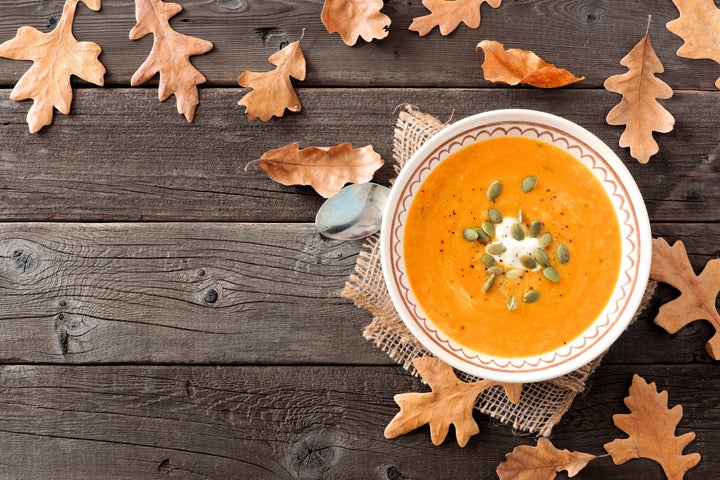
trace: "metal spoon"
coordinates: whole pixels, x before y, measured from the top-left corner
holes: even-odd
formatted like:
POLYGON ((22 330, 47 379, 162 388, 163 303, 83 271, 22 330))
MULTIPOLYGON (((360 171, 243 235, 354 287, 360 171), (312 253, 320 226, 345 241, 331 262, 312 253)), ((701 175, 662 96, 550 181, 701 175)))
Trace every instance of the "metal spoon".
POLYGON ((347 240, 361 239, 377 232, 380 228, 389 192, 389 188, 373 183, 348 185, 326 201, 320 208, 316 216, 315 223, 317 229, 323 236, 334 239, 347 240))

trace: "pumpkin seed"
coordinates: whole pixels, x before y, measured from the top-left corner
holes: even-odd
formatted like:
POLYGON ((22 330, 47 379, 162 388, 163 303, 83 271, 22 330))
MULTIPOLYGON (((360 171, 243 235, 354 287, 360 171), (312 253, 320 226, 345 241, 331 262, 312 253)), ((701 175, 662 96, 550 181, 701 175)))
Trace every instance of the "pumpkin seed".
POLYGON ((558 271, 554 268, 550 266, 543 268, 543 275, 550 281, 554 283, 556 283, 560 281, 560 275, 558 271))
POLYGON ((508 270, 505 274, 506 278, 510 280, 516 280, 522 277, 524 273, 523 269, 516 268, 508 270))
POLYGON ((526 303, 533 303, 539 300, 540 296, 540 292, 536 290, 530 290, 525 293, 523 300, 526 303))
POLYGON ((492 286, 494 282, 495 276, 494 274, 491 274, 488 278, 483 284, 481 288, 482 288, 483 293, 487 293, 490 289, 492 286))
POLYGON ((522 190, 524 193, 528 193, 534 189, 536 187, 537 183, 537 179, 535 176, 531 175, 524 178, 521 185, 522 190))
POLYGON ((537 262, 539 264, 543 266, 547 266, 549 263, 549 258, 547 254, 544 249, 540 248, 536 248, 538 249, 535 249, 533 254, 534 258, 537 262))
POLYGON ((467 228, 463 230, 463 237, 466 241, 471 242, 475 241, 478 239, 478 235, 476 230, 471 228, 467 228))
POLYGON ((485 272, 491 275, 501 275, 504 273, 504 269, 500 266, 499 265, 495 265, 490 267, 485 272))
POLYGON ((486 194, 488 200, 493 201, 497 199, 500 194, 502 190, 502 184, 498 181, 493 181, 488 188, 486 194))
POLYGON ((528 229, 528 236, 533 237, 537 237, 539 234, 543 226, 543 222, 539 220, 534 220, 536 221, 531 222, 528 229))
POLYGON ((516 223, 514 223, 511 227, 511 235, 514 239, 518 241, 522 241, 524 238, 524 231, 520 224, 516 223))
POLYGON ((496 235, 494 223, 490 221, 484 221, 482 224, 482 229, 488 236, 492 237, 496 235))
POLYGON ((520 209, 517 214, 517 219, 518 223, 522 224, 523 220, 523 211, 520 209))
POLYGON ((537 266, 537 262, 532 256, 528 255, 523 255, 519 257, 519 259, 520 263, 526 268, 530 270, 534 270, 537 266))
POLYGON ((491 255, 487 254, 483 254, 481 258, 481 262, 487 266, 492 266, 495 262, 495 258, 491 255))
POLYGON ((487 247, 486 250, 489 254, 495 255, 499 255, 505 252, 508 249, 501 243, 494 243, 487 247))
POLYGON ((498 224, 500 223, 504 220, 500 211, 494 208, 490 208, 488 211, 488 215, 491 222, 498 224))
POLYGON ((569 252, 567 248, 564 244, 559 244, 557 247, 557 257, 559 262, 563 264, 568 263, 570 258, 569 256, 569 252))
POLYGON ((538 237, 539 244, 541 247, 545 247, 549 246, 552 241, 552 236, 549 232, 545 232, 547 233, 544 233, 538 237))
POLYGON ((517 307, 517 301, 515 297, 516 296, 510 296, 507 302, 507 307, 508 311, 512 311, 516 309, 517 307))
POLYGON ((476 232, 478 236, 477 240, 482 243, 485 243, 489 241, 489 238, 487 234, 480 228, 476 228, 475 231, 476 232))

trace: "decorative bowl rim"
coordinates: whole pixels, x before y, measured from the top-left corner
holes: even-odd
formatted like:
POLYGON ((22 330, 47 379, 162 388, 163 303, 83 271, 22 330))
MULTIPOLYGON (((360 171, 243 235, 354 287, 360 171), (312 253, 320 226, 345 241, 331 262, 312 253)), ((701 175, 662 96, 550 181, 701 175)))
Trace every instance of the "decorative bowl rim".
POLYGON ((391 189, 380 232, 380 249, 383 274, 390 297, 402 321, 423 346, 433 354, 460 371, 479 377, 504 383, 528 383, 546 380, 567 374, 589 363, 603 354, 628 326, 641 304, 649 277, 651 260, 651 231, 647 211, 640 192, 632 176, 620 158, 601 140, 589 131, 565 118, 539 111, 524 109, 501 109, 475 114, 451 124, 435 134, 422 144, 402 168, 391 189), (414 297, 408 282, 402 255, 402 238, 405 218, 414 193, 431 170, 451 153, 471 143, 501 136, 521 136, 539 139, 563 148, 587 166, 605 188, 615 208, 621 228, 622 246, 621 270, 612 297, 599 317, 577 338, 557 350, 533 357, 517 358, 494 358, 460 345, 439 330, 424 313, 414 297))

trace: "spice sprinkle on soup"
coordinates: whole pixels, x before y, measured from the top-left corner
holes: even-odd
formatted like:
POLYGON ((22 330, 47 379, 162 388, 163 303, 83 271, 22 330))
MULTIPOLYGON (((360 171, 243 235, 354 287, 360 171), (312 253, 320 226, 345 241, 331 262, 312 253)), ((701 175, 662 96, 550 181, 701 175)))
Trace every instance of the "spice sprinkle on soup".
POLYGON ((521 137, 500 137, 473 143, 449 155, 425 179, 413 199, 408 214, 403 241, 405 265, 413 293, 428 317, 447 336, 459 344, 486 355, 503 358, 516 358, 538 356, 558 348, 581 335, 604 309, 614 290, 621 266, 621 240, 619 224, 612 204, 601 184, 587 167, 566 151, 543 141, 521 137))

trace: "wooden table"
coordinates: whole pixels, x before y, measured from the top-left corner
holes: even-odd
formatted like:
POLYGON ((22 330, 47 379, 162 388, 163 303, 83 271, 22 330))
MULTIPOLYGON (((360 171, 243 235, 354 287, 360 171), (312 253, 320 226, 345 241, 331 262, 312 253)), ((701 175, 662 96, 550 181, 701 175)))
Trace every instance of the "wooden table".
MULTIPOLYGON (((445 122, 490 109, 510 107, 534 108, 563 116, 593 131, 616 151, 633 174, 646 200, 654 235, 685 242, 696 272, 720 251, 720 169, 717 163, 720 95, 713 85, 720 69, 713 61, 681 59, 674 54, 683 42, 664 27, 678 13, 670 0, 506 0, 498 10, 482 6, 483 23, 476 31, 463 26, 446 38, 436 30, 425 38, 407 30, 412 18, 427 13, 419 1, 387 1, 383 11, 393 19, 388 38, 350 48, 325 30, 319 17, 323 1, 251 0, 181 0, 184 11, 172 21, 178 31, 213 41, 215 50, 193 61, 207 77, 194 123, 188 124, 175 110, 175 99, 158 103, 156 84, 131 89, 128 79, 150 51, 152 39, 127 40, 135 18, 132 0, 105 0, 98 14, 80 4, 74 28, 77 39, 100 43, 107 72, 104 89, 77 81, 71 115, 55 115, 54 124, 31 136, 24 119, 30 104, 9 101, 10 90, 30 64, 0 59, 0 361, 0 479, 476 479, 495 478, 495 468, 515 446, 537 442, 479 414, 480 433, 462 450, 451 439, 434 448, 426 427, 394 440, 383 439, 383 429, 397 411, 393 394, 427 389, 361 337, 370 315, 337 295, 355 263, 362 242, 329 241, 318 236, 311 221, 323 200, 307 187, 284 187, 269 180, 258 168, 243 168, 267 150, 297 141, 301 145, 372 144, 387 162, 375 178, 386 185, 391 177, 392 133, 399 105, 409 103, 445 122), (667 71, 660 77, 675 89, 675 96, 664 103, 677 120, 673 132, 656 136, 662 151, 642 166, 616 145, 623 128, 606 125, 605 115, 621 98, 601 88, 606 77, 626 71, 618 62, 645 34, 647 15, 652 13, 651 40, 667 71), (303 28, 308 79, 296 83, 304 110, 266 123, 248 120, 236 102, 246 92, 235 83, 242 70, 269 71, 268 56, 299 37, 303 28), (486 38, 531 51, 587 79, 558 91, 506 87, 484 81, 475 44, 486 38)), ((613 347, 588 386, 552 434, 557 447, 602 455, 604 442, 626 436, 613 426, 611 414, 627 412, 623 403, 634 372, 669 392, 670 405, 682 404, 685 412, 677 432, 695 431, 698 437, 685 451, 702 453, 703 461, 686 475, 687 479, 716 478, 720 445, 720 368, 703 350, 713 331, 708 322, 696 322, 672 336, 652 323, 660 305, 678 294, 662 284, 649 307, 613 347)), ((10 39, 22 24, 49 31, 58 19, 64 2, 0 0, 0 41, 10 39)), ((616 467, 608 457, 593 461, 579 479, 663 479, 661 468, 650 460, 636 460, 616 467)))

